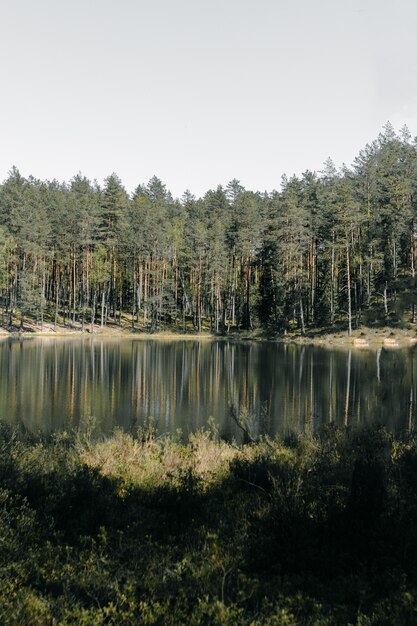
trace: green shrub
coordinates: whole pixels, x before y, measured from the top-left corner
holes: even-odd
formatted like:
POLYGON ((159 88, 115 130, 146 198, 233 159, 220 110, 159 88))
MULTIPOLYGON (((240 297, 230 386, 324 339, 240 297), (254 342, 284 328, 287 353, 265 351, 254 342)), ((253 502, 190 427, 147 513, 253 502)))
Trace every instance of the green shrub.
POLYGON ((42 438, 0 427, 0 624, 108 625, 159 624, 165 626, 181 624, 255 625, 412 624, 417 622, 417 442, 414 436, 394 437, 380 428, 357 431, 333 428, 322 429, 314 438, 300 435, 238 447, 201 433, 192 437, 188 445, 144 435, 134 438, 119 432, 107 441, 82 440, 77 434, 42 438))

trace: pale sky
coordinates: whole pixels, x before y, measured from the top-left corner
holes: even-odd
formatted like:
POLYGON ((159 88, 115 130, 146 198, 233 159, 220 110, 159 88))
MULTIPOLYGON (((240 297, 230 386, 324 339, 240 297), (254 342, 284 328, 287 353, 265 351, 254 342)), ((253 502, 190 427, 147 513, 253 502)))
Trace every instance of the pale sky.
POLYGON ((0 0, 0 181, 15 164, 23 175, 46 179, 68 180, 79 171, 100 183, 114 170, 129 191, 156 174, 177 197, 188 188, 197 196, 236 177, 248 189, 265 191, 280 187, 281 175, 320 169, 328 155, 338 164, 350 164, 361 148, 376 137, 388 119, 399 129, 405 122, 414 136, 417 132, 417 0, 0 0))

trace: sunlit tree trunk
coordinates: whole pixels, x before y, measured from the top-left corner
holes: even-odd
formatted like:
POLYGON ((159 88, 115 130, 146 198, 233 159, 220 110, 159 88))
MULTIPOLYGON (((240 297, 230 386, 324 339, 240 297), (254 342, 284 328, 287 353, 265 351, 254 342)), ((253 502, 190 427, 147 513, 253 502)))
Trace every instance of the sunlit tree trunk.
POLYGON ((350 264, 350 260, 349 241, 346 244, 346 261, 347 283, 347 292, 348 314, 348 331, 350 337, 352 333, 352 314, 351 291, 351 277, 350 264))
POLYGON ((333 327, 335 320, 335 306, 334 302, 335 282, 335 244, 334 246, 335 239, 335 235, 333 230, 332 236, 331 259, 331 271, 330 294, 330 318, 331 324, 333 327))

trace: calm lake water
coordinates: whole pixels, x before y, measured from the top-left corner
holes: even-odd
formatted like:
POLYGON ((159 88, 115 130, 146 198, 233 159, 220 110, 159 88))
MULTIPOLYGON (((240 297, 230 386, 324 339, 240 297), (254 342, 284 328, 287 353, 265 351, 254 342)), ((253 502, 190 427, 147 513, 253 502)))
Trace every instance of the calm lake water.
POLYGON ((110 433, 116 426, 133 431, 152 416, 159 432, 176 432, 179 428, 185 434, 206 426, 212 416, 223 435, 230 436, 237 432, 230 414, 230 406, 248 422, 253 435, 292 430, 314 430, 321 424, 332 422, 350 424, 383 423, 393 430, 413 428, 416 412, 417 349, 399 351, 384 349, 377 351, 341 350, 270 343, 238 343, 223 341, 176 341, 85 338, 67 339, 36 338, 0 341, 0 418, 12 423, 22 423, 31 430, 49 431, 85 426, 93 421, 99 432, 110 433))

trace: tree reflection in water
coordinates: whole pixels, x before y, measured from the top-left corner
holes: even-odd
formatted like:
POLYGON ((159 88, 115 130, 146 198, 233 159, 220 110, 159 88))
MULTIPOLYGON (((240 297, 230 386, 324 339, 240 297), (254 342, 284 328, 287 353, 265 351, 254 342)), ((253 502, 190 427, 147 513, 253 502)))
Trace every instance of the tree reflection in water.
POLYGON ((206 427, 212 417, 223 435, 229 437, 240 433, 230 416, 230 406, 250 423, 254 435, 302 429, 310 431, 325 423, 354 424, 376 422, 384 423, 392 430, 413 429, 416 391, 414 374, 416 349, 345 350, 271 343, 220 341, 176 341, 86 338, 42 338, 23 340, 5 340, 0 343, 0 417, 13 423, 20 422, 32 430, 70 429, 94 420, 98 430, 108 434, 117 426, 129 430, 135 429, 152 416, 159 431, 175 433, 180 428, 185 436, 190 432, 206 427))

